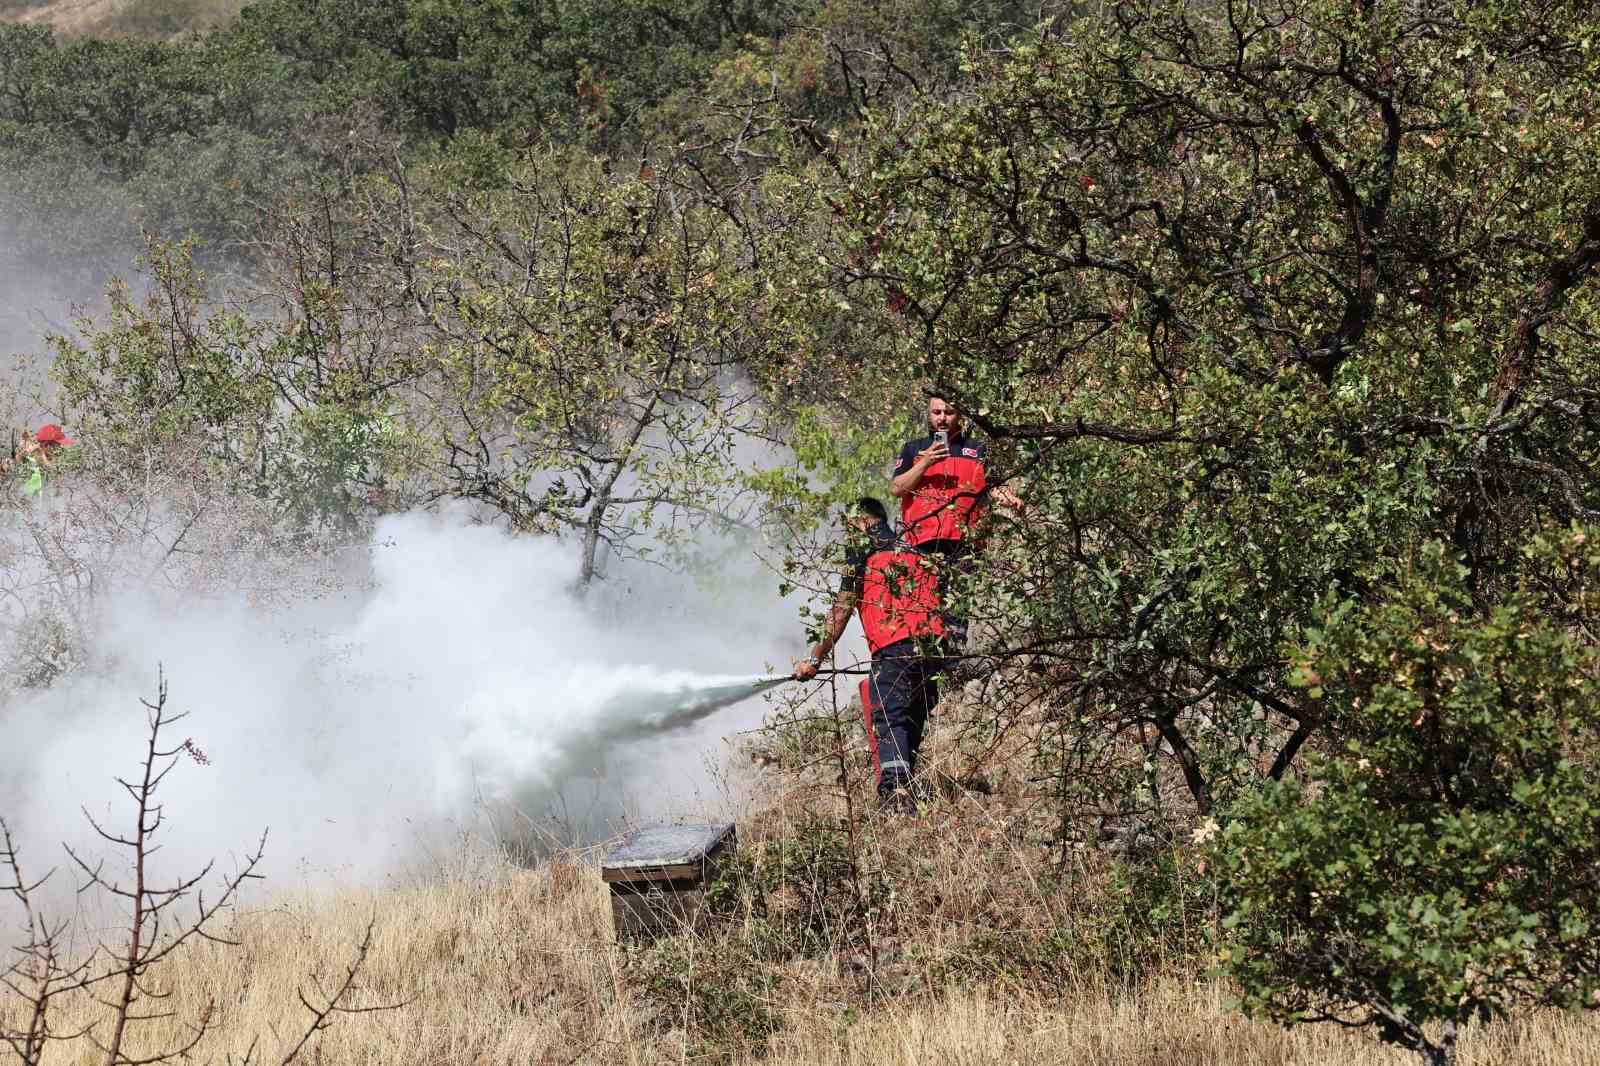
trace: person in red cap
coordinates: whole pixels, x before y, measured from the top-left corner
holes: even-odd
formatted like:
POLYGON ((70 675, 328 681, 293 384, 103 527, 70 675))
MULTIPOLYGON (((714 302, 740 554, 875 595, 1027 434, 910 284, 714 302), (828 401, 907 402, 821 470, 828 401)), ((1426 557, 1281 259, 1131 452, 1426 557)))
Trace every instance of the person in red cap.
POLYGON ((47 449, 51 447, 70 446, 76 444, 76 441, 68 437, 59 425, 54 423, 50 423, 41 427, 34 437, 35 442, 40 446, 47 449))
POLYGON ((35 433, 24 431, 14 456, 15 474, 21 494, 26 497, 36 497, 43 491, 51 464, 60 448, 74 445, 76 441, 68 437, 58 424, 50 423, 43 426, 35 433))

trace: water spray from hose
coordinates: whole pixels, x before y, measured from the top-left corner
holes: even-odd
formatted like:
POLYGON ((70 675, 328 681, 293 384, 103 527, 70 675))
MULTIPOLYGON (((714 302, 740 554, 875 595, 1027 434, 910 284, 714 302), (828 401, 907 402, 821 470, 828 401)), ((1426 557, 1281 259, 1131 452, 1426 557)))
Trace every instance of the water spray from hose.
MULTIPOLYGON (((600 708, 595 720, 599 732, 608 740, 636 739, 685 727, 708 717, 715 712, 750 699, 796 679, 791 675, 724 678, 694 678, 680 675, 642 683, 619 691, 600 708)), ((847 674, 865 672, 861 670, 841 669, 822 673, 847 674)))

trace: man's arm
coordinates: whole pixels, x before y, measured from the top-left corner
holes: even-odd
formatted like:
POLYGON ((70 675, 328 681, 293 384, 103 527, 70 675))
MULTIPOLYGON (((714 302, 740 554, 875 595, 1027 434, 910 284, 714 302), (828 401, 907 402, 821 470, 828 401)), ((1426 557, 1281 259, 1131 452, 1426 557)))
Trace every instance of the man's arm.
POLYGON ((811 649, 810 659, 797 663, 793 676, 799 681, 809 680, 817 675, 821 662, 832 650, 844 633, 858 599, 858 594, 853 590, 842 590, 836 598, 825 621, 823 638, 811 649))
POLYGON ((903 452, 897 467, 906 467, 903 471, 896 473, 890 484, 890 493, 895 499, 903 498, 915 490, 928 468, 935 462, 950 455, 948 446, 935 440, 930 446, 916 453, 903 452))

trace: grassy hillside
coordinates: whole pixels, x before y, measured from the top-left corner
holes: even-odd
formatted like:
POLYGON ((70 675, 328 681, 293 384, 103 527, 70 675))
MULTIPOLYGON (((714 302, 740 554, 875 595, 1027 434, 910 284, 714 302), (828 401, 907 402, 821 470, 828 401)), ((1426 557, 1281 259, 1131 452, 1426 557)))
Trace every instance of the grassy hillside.
POLYGON ((64 34, 119 35, 160 38, 217 28, 236 16, 248 0, 0 0, 0 19, 47 25, 64 34))
MULTIPOLYGON (((645 945, 617 944, 596 863, 603 849, 557 855, 529 867, 492 857, 449 860, 381 887, 262 892, 213 931, 235 944, 195 941, 145 980, 170 1016, 135 1026, 134 1057, 183 1044, 203 1021, 212 1029, 195 1053, 204 1062, 240 1058, 257 1042, 258 1060, 276 1062, 307 1030, 309 1004, 322 1005, 359 960, 351 993, 301 1060, 338 1066, 473 1066, 480 1063, 728 1063, 982 1066, 1016 1062, 1048 1066, 1400 1066, 1409 1059, 1362 1034, 1324 1026, 1291 1030, 1242 1018, 1231 1005, 1234 992, 1212 974, 1214 909, 1187 841, 1129 841, 1139 860, 1122 862, 1095 848, 1048 846, 1049 811, 1028 795, 1022 751, 985 749, 971 740, 979 703, 958 697, 945 703, 930 743, 927 798, 917 819, 870 815, 867 753, 848 728, 790 726, 761 738, 751 770, 755 799, 739 820, 739 857, 714 893, 708 926, 645 945)), ((1459 1061, 1476 1066, 1579 1066, 1600 1057, 1600 1021, 1551 1012, 1467 1028, 1459 1061)), ((82 993, 58 999, 52 1029, 105 1037, 112 1012, 82 993)), ((100 1059, 87 1037, 55 1049, 51 1063, 87 1065, 100 1059)), ((20 1022, 22 1002, 11 996, 4 1021, 20 1022)))
MULTIPOLYGON (((174 1018, 144 1027, 138 1049, 169 1045, 207 1011, 216 1027, 201 1061, 243 1055, 257 1039, 267 1061, 275 1061, 306 1026, 297 991, 336 986, 369 919, 375 921, 371 953, 361 971, 353 1007, 405 1001, 393 1010, 344 1016, 313 1043, 304 1060, 332 1065, 471 1066, 482 1063, 602 1063, 763 1062, 776 1065, 973 1066, 1019 1062, 1044 1066, 1399 1066, 1409 1058, 1361 1035, 1321 1026, 1287 1032, 1272 1024, 1246 1021, 1229 1008, 1230 991, 1185 966, 1125 984, 1089 968, 1047 984, 997 976, 982 981, 919 957, 960 924, 952 913, 934 935, 909 935, 892 947, 912 961, 863 969, 855 953, 843 948, 749 969, 744 958, 723 958, 735 929, 707 938, 684 934, 643 950, 618 947, 612 940, 607 897, 588 856, 571 856, 527 870, 508 866, 443 870, 427 883, 371 890, 276 896, 236 916, 225 931, 238 945, 200 944, 156 978, 174 1018)), ((1460 1061, 1475 1066, 1584 1066, 1600 1057, 1600 1024, 1558 1013, 1468 1029, 1460 1061)), ((946 813, 925 823, 896 824, 873 833, 874 859, 922 851, 941 876, 914 879, 917 893, 956 886, 943 878, 989 856, 973 825, 953 829, 946 813)), ((62 1032, 106 1021, 105 1010, 78 996, 55 1023, 62 1032)), ((86 1040, 51 1057, 58 1064, 96 1063, 100 1057, 86 1040)), ((745 844, 751 850, 779 848, 785 829, 773 825, 772 836, 745 844)))

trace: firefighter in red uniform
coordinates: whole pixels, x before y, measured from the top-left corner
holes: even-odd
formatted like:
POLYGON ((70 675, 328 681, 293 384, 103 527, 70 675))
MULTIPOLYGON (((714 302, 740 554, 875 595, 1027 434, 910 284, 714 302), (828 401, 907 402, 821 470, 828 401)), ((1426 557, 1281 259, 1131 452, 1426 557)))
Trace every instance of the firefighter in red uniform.
MULTIPOLYGON (((1020 511, 1023 501, 1005 485, 991 485, 987 480, 985 444, 965 435, 958 408, 937 394, 929 399, 927 414, 929 436, 905 443, 897 460, 889 491, 901 502, 902 536, 911 547, 944 561, 947 587, 955 583, 950 579, 970 573, 975 529, 988 499, 1020 511)), ((965 644, 966 613, 946 607, 945 620, 957 652, 965 644)))
POLYGON ((842 634, 857 607, 872 656, 871 672, 861 685, 862 705, 877 777, 880 808, 913 815, 917 807, 908 790, 928 715, 937 701, 936 673, 943 667, 945 626, 941 615, 936 565, 925 554, 911 550, 893 535, 882 502, 870 497, 859 500, 848 521, 855 529, 846 575, 825 623, 825 632, 807 660, 796 665, 795 678, 811 680, 842 634))

